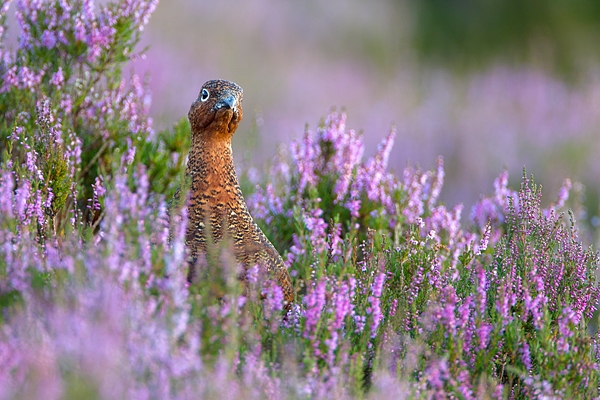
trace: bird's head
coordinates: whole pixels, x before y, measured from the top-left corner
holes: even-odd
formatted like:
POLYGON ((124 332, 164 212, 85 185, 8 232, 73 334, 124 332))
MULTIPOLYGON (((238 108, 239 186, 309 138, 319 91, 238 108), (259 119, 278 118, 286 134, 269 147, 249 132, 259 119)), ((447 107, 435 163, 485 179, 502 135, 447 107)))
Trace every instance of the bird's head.
POLYGON ((242 118, 242 107, 243 91, 241 87, 232 82, 224 80, 210 80, 203 85, 197 98, 192 104, 189 111, 188 116, 191 126, 192 136, 201 135, 206 140, 230 140, 238 125, 242 118))

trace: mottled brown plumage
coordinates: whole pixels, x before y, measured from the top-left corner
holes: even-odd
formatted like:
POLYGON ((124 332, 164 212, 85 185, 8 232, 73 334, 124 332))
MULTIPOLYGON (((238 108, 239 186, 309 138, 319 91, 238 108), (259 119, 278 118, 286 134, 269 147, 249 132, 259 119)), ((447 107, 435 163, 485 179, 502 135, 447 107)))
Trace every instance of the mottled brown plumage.
POLYGON ((232 239, 235 256, 245 269, 257 265, 265 269, 274 277, 284 293, 284 299, 288 306, 294 299, 294 292, 288 271, 277 251, 254 221, 248 210, 237 178, 232 154, 231 139, 242 118, 242 89, 235 83, 223 80, 211 80, 204 84, 197 99, 192 103, 188 116, 191 125, 192 143, 188 159, 187 174, 191 180, 190 196, 188 207, 189 220, 186 237, 186 243, 194 260, 201 254, 206 252, 208 243, 219 243, 226 235, 232 239), (212 239, 206 238, 209 231, 212 239))

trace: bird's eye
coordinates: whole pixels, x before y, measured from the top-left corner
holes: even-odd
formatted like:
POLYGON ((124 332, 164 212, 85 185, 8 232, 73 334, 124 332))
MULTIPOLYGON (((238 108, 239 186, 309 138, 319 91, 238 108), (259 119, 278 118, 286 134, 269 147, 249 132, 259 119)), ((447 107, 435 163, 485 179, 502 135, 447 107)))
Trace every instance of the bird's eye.
POLYGON ((201 101, 204 102, 208 99, 210 95, 208 90, 206 89, 202 89, 201 95, 200 98, 201 101))

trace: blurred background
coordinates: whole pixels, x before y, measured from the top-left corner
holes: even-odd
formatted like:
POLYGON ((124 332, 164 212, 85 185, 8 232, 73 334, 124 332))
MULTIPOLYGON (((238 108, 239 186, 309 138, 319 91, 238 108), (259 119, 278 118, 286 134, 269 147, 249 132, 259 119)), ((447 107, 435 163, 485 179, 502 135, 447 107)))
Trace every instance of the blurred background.
POLYGON ((398 132, 389 165, 399 174, 409 162, 426 169, 434 168, 437 155, 445 158, 446 180, 441 197, 449 207, 459 202, 465 203, 464 218, 482 193, 493 193, 493 179, 506 167, 510 173, 512 187, 518 187, 524 166, 543 187, 545 204, 555 200, 565 177, 583 184, 577 187, 588 210, 588 223, 598 226, 600 173, 600 3, 596 0, 382 0, 228 1, 161 0, 144 35, 144 44, 150 45, 145 58, 132 64, 137 73, 149 73, 155 129, 167 128, 187 113, 202 84, 208 79, 221 78, 234 81, 244 88, 244 119, 235 137, 234 155, 259 168, 276 153, 278 144, 286 145, 301 135, 307 123, 313 129, 332 107, 347 110, 348 127, 364 133, 367 157, 373 154, 378 144, 394 123, 398 132))

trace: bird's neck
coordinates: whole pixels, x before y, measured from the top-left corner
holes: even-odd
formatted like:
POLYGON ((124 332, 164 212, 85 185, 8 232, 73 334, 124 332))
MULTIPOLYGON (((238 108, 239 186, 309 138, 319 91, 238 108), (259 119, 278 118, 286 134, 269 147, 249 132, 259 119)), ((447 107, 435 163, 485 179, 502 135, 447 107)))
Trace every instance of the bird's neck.
POLYGON ((232 151, 230 140, 204 140, 201 138, 193 137, 190 152, 188 158, 188 162, 187 173, 192 177, 192 185, 201 190, 206 190, 210 187, 218 186, 225 187, 239 187, 238 181, 236 176, 232 151))

